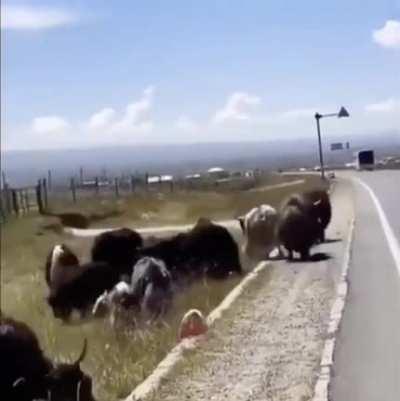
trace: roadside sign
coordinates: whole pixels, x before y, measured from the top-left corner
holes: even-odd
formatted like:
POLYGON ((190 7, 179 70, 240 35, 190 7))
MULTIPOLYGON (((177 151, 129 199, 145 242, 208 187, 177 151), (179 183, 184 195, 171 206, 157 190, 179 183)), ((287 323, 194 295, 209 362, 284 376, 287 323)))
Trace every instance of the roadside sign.
POLYGON ((331 146, 331 151, 339 150, 343 150, 343 143, 339 142, 341 143, 332 143, 331 146))

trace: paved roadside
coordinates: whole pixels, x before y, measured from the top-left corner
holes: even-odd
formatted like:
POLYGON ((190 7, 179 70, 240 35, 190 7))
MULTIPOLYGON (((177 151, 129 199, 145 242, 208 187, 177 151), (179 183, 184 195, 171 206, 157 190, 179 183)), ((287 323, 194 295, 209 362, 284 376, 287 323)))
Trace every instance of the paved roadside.
MULTIPOLYGON (((359 183, 354 184, 356 208, 356 221, 351 266, 349 272, 349 292, 341 326, 337 339, 334 358, 333 377, 330 389, 330 400, 335 401, 400 401, 400 278, 374 203, 367 190, 359 183)), ((352 174, 367 183, 376 194, 395 233, 399 234, 400 171, 381 171, 352 174)))
POLYGON ((340 183, 336 188, 333 195, 333 219, 326 238, 334 240, 315 248, 314 252, 326 252, 331 258, 320 262, 298 263, 288 263, 284 261, 273 262, 245 292, 220 321, 211 329, 205 342, 178 365, 171 375, 165 379, 162 386, 150 399, 171 401, 192 400, 200 401, 205 400, 259 401, 263 400, 286 401, 302 401, 311 399, 319 366, 331 304, 343 257, 347 232, 352 216, 352 203, 349 199, 348 183, 340 183))

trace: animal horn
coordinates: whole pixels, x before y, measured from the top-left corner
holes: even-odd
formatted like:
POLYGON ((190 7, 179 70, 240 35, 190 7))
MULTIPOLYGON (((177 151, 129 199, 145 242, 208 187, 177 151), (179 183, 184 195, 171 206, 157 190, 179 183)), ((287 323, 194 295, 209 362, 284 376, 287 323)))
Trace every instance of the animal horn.
POLYGON ((82 381, 80 380, 77 385, 77 392, 76 399, 77 401, 81 401, 80 399, 80 395, 81 385, 82 381))
POLYGON ((85 337, 82 351, 80 355, 75 363, 75 365, 79 365, 82 362, 86 355, 87 349, 87 340, 85 337))
POLYGON ((243 234, 245 231, 245 220, 244 216, 241 216, 237 217, 238 222, 239 220, 240 226, 241 227, 243 234))
POLYGON ((23 377, 22 377, 18 378, 18 379, 14 381, 13 386, 14 388, 26 382, 26 379, 23 377))

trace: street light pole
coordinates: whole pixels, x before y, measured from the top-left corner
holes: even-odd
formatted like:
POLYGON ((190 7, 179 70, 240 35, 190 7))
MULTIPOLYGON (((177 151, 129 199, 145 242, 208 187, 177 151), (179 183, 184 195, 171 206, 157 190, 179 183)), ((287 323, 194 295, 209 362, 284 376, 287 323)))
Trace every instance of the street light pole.
POLYGON ((316 121, 317 125, 318 140, 319 148, 320 170, 321 168, 321 178, 323 179, 325 178, 324 167, 323 156, 322 145, 320 129, 320 119, 323 117, 318 113, 316 113, 315 116, 316 121))
POLYGON ((343 107, 342 106, 338 113, 334 113, 324 114, 315 113, 315 117, 317 125, 318 140, 319 150, 320 168, 321 172, 321 179, 325 179, 324 163, 323 158, 323 154, 321 137, 320 126, 320 119, 324 117, 339 117, 337 118, 349 117, 349 114, 347 110, 343 107))

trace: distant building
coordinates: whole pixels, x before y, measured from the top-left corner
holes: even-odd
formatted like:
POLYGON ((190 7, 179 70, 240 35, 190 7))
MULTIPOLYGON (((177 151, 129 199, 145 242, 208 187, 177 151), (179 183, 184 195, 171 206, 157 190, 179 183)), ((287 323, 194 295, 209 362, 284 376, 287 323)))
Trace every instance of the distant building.
POLYGON ((201 175, 197 173, 198 174, 190 174, 185 176, 185 180, 197 180, 201 178, 201 175))
POLYGON ((171 175, 159 175, 155 176, 149 176, 147 179, 147 183, 149 184, 166 183, 170 183, 174 181, 174 177, 171 175))
POLYGON ((331 143, 331 151, 342 150, 343 150, 343 143, 339 142, 341 143, 331 143))
POLYGON ((222 179, 226 178, 230 176, 229 172, 220 167, 213 167, 207 170, 207 172, 208 176, 215 179, 222 179))

